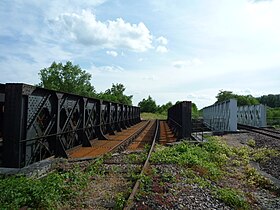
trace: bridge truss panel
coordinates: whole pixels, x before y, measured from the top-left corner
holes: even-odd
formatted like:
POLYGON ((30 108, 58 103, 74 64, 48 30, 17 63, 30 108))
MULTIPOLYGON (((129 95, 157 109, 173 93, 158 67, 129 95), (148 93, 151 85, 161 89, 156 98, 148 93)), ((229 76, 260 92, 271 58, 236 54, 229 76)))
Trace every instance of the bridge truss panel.
POLYGON ((267 126, 266 117, 266 106, 262 104, 258 104, 260 105, 242 106, 238 107, 237 112, 238 123, 251 126, 260 127, 265 127, 267 126))
POLYGON ((25 84, 7 83, 4 87, 0 86, 0 94, 5 93, 5 100, 0 102, 0 107, 4 102, 4 113, 0 114, 5 116, 0 118, 1 122, 1 134, 3 126, 3 163, 4 167, 18 168, 23 167, 52 156, 68 157, 67 151, 77 146, 81 146, 90 147, 92 139, 102 139, 106 140, 108 135, 113 135, 121 130, 140 122, 140 108, 82 96, 62 92, 54 91, 25 84))
POLYGON ((214 131, 220 131, 218 132, 229 131, 236 131, 237 129, 237 102, 235 99, 232 99, 206 107, 203 110, 203 116, 204 124, 210 129, 214 131))
POLYGON ((181 139, 188 138, 191 136, 192 125, 191 120, 192 106, 192 102, 190 101, 183 101, 177 104, 176 104, 168 109, 168 116, 167 120, 168 124, 172 130, 172 131, 177 138, 177 139, 181 139))

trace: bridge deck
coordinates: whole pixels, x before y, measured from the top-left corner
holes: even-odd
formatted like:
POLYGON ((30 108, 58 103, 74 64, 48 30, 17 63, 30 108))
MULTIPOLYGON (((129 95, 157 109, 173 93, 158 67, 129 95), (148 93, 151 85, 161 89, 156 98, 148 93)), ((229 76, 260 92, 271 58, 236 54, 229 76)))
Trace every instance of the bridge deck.
POLYGON ((109 139, 107 140, 95 140, 91 141, 91 147, 79 147, 72 150, 68 152, 69 157, 72 158, 90 158, 97 157, 103 154, 111 152, 114 148, 120 144, 125 140, 135 133, 135 132, 145 125, 146 123, 147 122, 143 121, 121 132, 116 133, 116 135, 107 135, 105 136, 109 139))

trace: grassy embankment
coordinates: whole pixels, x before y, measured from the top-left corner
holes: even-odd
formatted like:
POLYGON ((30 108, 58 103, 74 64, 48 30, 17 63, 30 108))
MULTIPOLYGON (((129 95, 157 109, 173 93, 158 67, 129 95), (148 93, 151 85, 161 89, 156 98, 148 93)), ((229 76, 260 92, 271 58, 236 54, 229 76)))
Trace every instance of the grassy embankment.
POLYGON ((143 112, 145 113, 141 113, 140 116, 142 120, 149 120, 154 119, 165 120, 167 119, 167 115, 156 113, 149 113, 143 112))

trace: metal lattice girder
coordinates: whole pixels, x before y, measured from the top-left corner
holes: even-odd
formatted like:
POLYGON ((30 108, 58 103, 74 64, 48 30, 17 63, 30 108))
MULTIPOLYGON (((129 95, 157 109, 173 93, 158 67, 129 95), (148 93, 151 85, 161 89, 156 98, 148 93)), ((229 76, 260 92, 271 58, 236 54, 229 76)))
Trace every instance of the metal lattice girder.
POLYGON ((5 94, 5 86, 4 84, 0 84, 0 138, 2 138, 3 134, 3 126, 4 114, 4 110, 5 94))
POLYGON ((209 128, 214 131, 236 131, 237 129, 237 102, 235 99, 231 99, 220 103, 214 104, 210 106, 203 108, 203 116, 204 124, 209 128))
POLYGON ((246 125, 248 125, 256 127, 263 127, 267 126, 266 119, 266 106, 261 104, 258 105, 242 106, 241 106, 237 108, 237 115, 238 123, 246 125))
POLYGON ((168 116, 167 121, 172 131, 177 138, 177 139, 181 139, 188 138, 191 136, 191 130, 192 130, 191 126, 192 126, 191 122, 192 102, 190 101, 184 101, 174 105, 174 106, 168 109, 168 116))
POLYGON ((102 139, 106 140, 106 134, 113 134, 139 121, 140 117, 139 107, 134 107, 91 98, 84 97, 77 95, 49 90, 24 84, 6 84, 2 92, 0 84, 0 106, 1 104, 1 93, 5 95, 4 105, 5 107, 4 115, 3 140, 3 163, 5 167, 22 167, 51 156, 58 156, 67 157, 67 150, 79 145, 86 146, 91 146, 90 140, 95 139, 102 139), (137 110, 138 115, 131 111, 133 109, 137 110))

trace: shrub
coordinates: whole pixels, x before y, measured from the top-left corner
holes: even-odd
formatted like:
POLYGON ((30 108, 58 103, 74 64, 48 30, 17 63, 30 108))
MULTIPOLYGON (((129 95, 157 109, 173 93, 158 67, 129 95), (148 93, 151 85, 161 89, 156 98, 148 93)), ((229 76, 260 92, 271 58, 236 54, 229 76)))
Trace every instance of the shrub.
POLYGON ((245 199, 245 196, 240 192, 234 189, 230 188, 219 188, 221 189, 217 189, 215 193, 216 193, 217 198, 223 201, 227 204, 231 206, 232 207, 239 209, 249 209, 249 206, 245 199))

